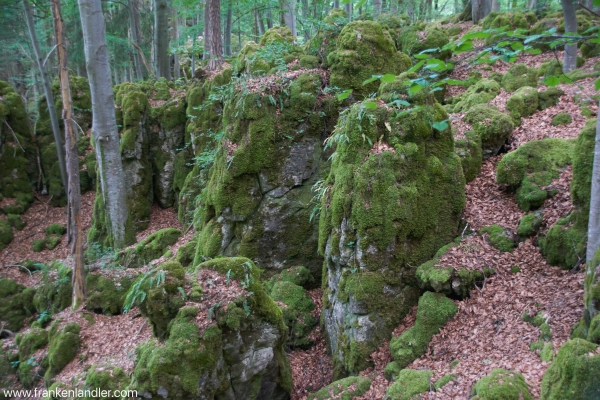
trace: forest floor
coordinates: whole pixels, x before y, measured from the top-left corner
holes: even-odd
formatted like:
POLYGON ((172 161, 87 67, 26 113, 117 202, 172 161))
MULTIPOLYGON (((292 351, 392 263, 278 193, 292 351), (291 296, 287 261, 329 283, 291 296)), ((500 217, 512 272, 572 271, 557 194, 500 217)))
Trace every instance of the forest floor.
MULTIPOLYGON (((469 298, 455 301, 459 312, 433 337, 426 354, 412 363, 408 368, 433 370, 432 382, 449 373, 456 374, 456 379, 438 391, 423 394, 422 399, 468 399, 473 384, 496 367, 522 372, 534 397, 539 398, 542 377, 548 366, 529 346, 540 337, 540 329, 522 320, 524 312, 532 313, 543 312, 552 330, 552 344, 555 352, 569 337, 570 327, 581 318, 583 299, 583 265, 579 270, 567 271, 548 265, 536 245, 536 237, 524 241, 512 252, 501 252, 492 247, 481 236, 472 235, 445 255, 443 260, 448 265, 481 270, 484 266, 496 269, 496 274, 486 279, 482 286, 472 290, 469 298)), ((89 311, 67 309, 56 315, 65 322, 76 321, 81 324, 82 352, 56 379, 69 382, 88 365, 104 362, 123 367, 128 374, 134 370, 135 346, 151 337, 150 327, 135 309, 128 314, 113 316, 94 315, 95 323, 91 324, 82 316, 89 311)), ((27 259, 48 263, 52 260, 68 260, 69 248, 65 240, 54 249, 36 253, 31 250, 32 242, 43 237, 45 227, 53 223, 66 224, 66 209, 48 206, 49 197, 38 196, 23 218, 27 225, 22 231, 15 231, 15 239, 0 255, 0 276, 12 279, 26 286, 38 286, 41 274, 30 274, 17 266, 18 262, 27 259)), ((516 204, 515 197, 496 183, 496 166, 503 154, 486 160, 478 177, 467 185, 467 201, 463 216, 473 230, 495 223, 515 231, 523 213, 516 204)), ((570 85, 559 85, 565 93, 558 104, 524 119, 509 140, 509 151, 529 141, 547 137, 560 138, 576 138, 587 120, 573 100, 576 94, 590 95, 595 93, 593 79, 589 78, 570 85), (570 124, 557 127, 550 125, 551 117, 562 112, 568 113, 574 118, 570 124)), ((332 365, 321 330, 317 328, 312 335, 316 345, 307 350, 288 351, 294 379, 293 400, 301 400, 332 381, 332 365)), ((559 193, 544 203, 545 215, 541 233, 573 209, 569 191, 572 172, 568 167, 553 184, 559 193)), ((371 389, 359 399, 382 399, 391 382, 386 380, 383 373, 386 364, 392 361, 387 341, 371 357, 374 367, 360 373, 372 379, 371 389)), ((160 229, 168 227, 181 228, 175 209, 161 209, 155 205, 152 210, 149 227, 138 235, 139 240, 160 229)), ((92 191, 83 195, 84 230, 90 227, 94 196, 92 191)), ((395 337, 413 325, 416 314, 416 306, 393 332, 395 337)), ((554 54, 523 56, 518 61, 537 67, 554 54)), ((318 317, 321 310, 321 288, 309 292, 317 306, 313 314, 318 317)), ((505 73, 510 65, 498 61, 491 71, 480 70, 485 77, 492 72, 505 73)), ((504 91, 492 103, 504 110, 508 94, 504 91)), ((453 122, 462 132, 469 127, 460 120, 464 115, 456 114, 453 122)), ((192 237, 193 232, 187 232, 172 248, 173 252, 192 237)), ((463 77, 470 71, 456 70, 456 77, 463 77)), ((584 67, 592 66, 600 59, 589 59, 584 67)), ((37 350, 34 356, 39 358, 47 349, 37 350)), ((4 346, 11 346, 11 339, 3 341, 4 346)), ((592 103, 591 110, 597 112, 597 107, 592 103)))

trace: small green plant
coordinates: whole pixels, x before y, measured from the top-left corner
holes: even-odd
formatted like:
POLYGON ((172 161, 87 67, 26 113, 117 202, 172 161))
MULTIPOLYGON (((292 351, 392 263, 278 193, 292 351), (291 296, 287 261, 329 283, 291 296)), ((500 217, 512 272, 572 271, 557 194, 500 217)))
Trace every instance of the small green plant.
POLYGON ((231 277, 232 279, 235 275, 235 273, 230 269, 229 269, 226 275, 226 284, 228 287, 231 282, 231 277))
POLYGON ((243 303, 243 308, 246 313, 247 318, 251 313, 251 310, 248 304, 247 299, 245 299, 243 303))
POLYGON ((217 302, 209 308, 208 312, 208 316, 209 320, 212 320, 215 315, 216 311, 220 308, 221 304, 220 302, 217 302))
POLYGON ((139 277, 130 288, 126 295, 123 310, 124 313, 128 313, 132 308, 141 303, 146 299, 147 291, 164 283, 166 278, 166 274, 164 270, 157 268, 147 272, 139 277))

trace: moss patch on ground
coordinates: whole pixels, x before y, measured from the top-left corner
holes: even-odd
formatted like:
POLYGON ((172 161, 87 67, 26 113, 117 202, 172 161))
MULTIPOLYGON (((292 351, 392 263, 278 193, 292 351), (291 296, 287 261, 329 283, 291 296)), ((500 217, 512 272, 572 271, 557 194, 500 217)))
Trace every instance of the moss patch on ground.
POLYGON ((481 400, 497 400, 501 399, 512 400, 533 400, 523 376, 517 372, 497 368, 492 370, 490 374, 480 379, 473 388, 472 392, 473 396, 472 399, 481 400))

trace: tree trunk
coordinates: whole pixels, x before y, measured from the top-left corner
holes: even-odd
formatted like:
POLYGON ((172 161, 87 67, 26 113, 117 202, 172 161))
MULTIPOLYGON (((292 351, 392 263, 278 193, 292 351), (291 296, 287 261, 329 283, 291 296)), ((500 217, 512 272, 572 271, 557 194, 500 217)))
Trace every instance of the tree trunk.
POLYGON ((344 5, 344 9, 346 12, 348 17, 348 21, 351 22, 352 20, 353 5, 351 2, 344 5))
POLYGON ((210 23, 209 20, 209 6, 208 2, 211 0, 205 0, 204 13, 203 17, 204 21, 204 38, 203 55, 202 59, 204 60, 208 59, 210 54, 208 46, 210 33, 209 28, 210 23))
POLYGON ((283 16, 282 14, 284 24, 291 30, 293 38, 297 36, 296 23, 295 12, 296 14, 295 7, 295 0, 283 0, 282 5, 283 16))
POLYGON ((537 0, 528 0, 527 3, 527 8, 530 10, 535 11, 535 10, 537 6, 537 0))
POLYGON ((78 0, 81 18, 84 47, 92 101, 92 133, 94 138, 99 179, 101 191, 105 220, 100 222, 106 224, 106 229, 110 234, 108 240, 113 250, 121 249, 127 245, 130 238, 130 227, 126 230, 128 213, 127 209, 126 190, 120 150, 120 141, 115 116, 115 106, 109 59, 106 42, 105 20, 102 11, 101 0, 78 0))
POLYGON ((58 156, 59 167, 61 175, 61 179, 67 195, 68 182, 65 158, 64 149, 65 149, 60 129, 57 115, 50 81, 43 62, 44 58, 41 52, 38 41, 33 20, 33 15, 30 4, 27 0, 23 0, 26 20, 30 35, 30 37, 36 58, 38 68, 41 78, 48 108, 49 115, 58 156))
POLYGON ((472 19, 474 24, 477 24, 481 20, 487 16, 491 11, 491 0, 471 0, 472 8, 472 19))
POLYGON ((143 64, 142 59, 137 49, 141 48, 141 44, 140 40, 141 36, 140 24, 139 9, 139 5, 138 0, 129 0, 128 4, 130 27, 130 31, 132 42, 134 45, 135 51, 133 52, 133 56, 135 72, 135 78, 139 80, 144 80, 143 64))
POLYGON ((72 308, 76 310, 85 300, 85 274, 83 258, 83 231, 81 215, 81 202, 78 149, 74 126, 75 122, 72 118, 72 102, 65 39, 65 32, 60 7, 60 0, 52 0, 52 11, 54 19, 55 35, 57 42, 57 52, 59 63, 59 72, 63 111, 63 119, 65 131, 66 160, 68 179, 68 241, 71 245, 70 252, 74 260, 72 279, 72 308))
POLYGON ((231 46, 232 38, 232 20, 233 12, 232 7, 231 0, 229 0, 228 4, 227 13, 225 24, 224 41, 224 53, 227 57, 232 55, 232 44, 231 46))
POLYGON ((254 16, 256 29, 257 31, 257 35, 259 38, 263 36, 261 35, 264 35, 265 31, 264 27, 264 23, 262 23, 259 12, 255 9, 254 12, 254 16))
POLYGON ((472 5, 470 1, 466 4, 466 5, 463 10, 460 14, 457 21, 461 22, 468 21, 472 19, 472 5))
POLYGON ((308 0, 301 0, 302 4, 302 13, 304 25, 303 26, 303 32, 305 40, 305 42, 309 42, 311 35, 311 33, 309 29, 308 19, 310 15, 309 2, 308 0))
MULTIPOLYGON (((577 34, 577 22, 575 10, 575 4, 573 0, 561 0, 563 10, 565 29, 565 34, 577 34)), ((577 53, 577 44, 565 44, 563 67, 563 72, 566 73, 576 69, 577 53)))
POLYGON ((208 29, 205 29, 209 39, 205 42, 208 48, 208 53, 210 58, 208 66, 209 70, 216 69, 222 62, 222 44, 221 35, 220 12, 220 0, 207 0, 205 13, 206 12, 208 16, 208 29))
POLYGON ((373 16, 374 18, 381 14, 382 12, 382 0, 373 0, 373 16))
MULTIPOLYGON (((597 269, 599 264, 594 262, 594 256, 600 245, 600 118, 598 118, 596 125, 596 131, 592 174, 591 191, 590 206, 588 230, 588 239, 586 251, 586 269, 585 288, 586 292, 591 291, 593 286, 598 284, 599 277, 597 269)), ((596 316, 600 311, 596 308, 597 296, 592 296, 584 301, 584 318, 588 321, 596 316)))
MULTIPOLYGON (((178 13, 176 8, 172 8, 172 19, 171 23, 172 27, 172 32, 171 30, 172 38, 176 44, 178 42, 179 35, 178 26, 178 13)), ((176 80, 180 78, 180 68, 179 55, 176 50, 173 54, 173 79, 176 80)))
POLYGON ((171 80, 170 67, 170 61, 168 51, 169 41, 168 26, 168 5, 167 0, 155 0, 154 29, 155 59, 155 68, 157 77, 163 77, 168 80, 171 80))
POLYGON ((496 12, 500 11, 500 4, 499 0, 492 0, 491 9, 491 11, 496 11, 496 12))
POLYGON ((267 11, 266 22, 267 20, 267 28, 270 29, 273 27, 273 21, 271 9, 269 8, 267 11))

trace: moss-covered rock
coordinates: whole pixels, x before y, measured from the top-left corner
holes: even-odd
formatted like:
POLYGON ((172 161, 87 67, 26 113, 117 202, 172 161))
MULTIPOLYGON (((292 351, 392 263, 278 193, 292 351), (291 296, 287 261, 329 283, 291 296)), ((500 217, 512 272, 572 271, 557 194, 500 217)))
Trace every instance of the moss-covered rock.
POLYGON ((514 128, 514 124, 509 116, 499 111, 496 107, 485 104, 480 104, 472 107, 468 110, 464 118, 465 121, 471 124, 476 133, 481 137, 482 149, 482 155, 484 159, 497 154, 511 134, 514 128))
MULTIPOLYGON (((103 391, 109 391, 114 394, 115 391, 121 391, 126 389, 130 383, 130 378, 122 368, 112 366, 98 365, 93 365, 87 373, 84 384, 85 388, 91 391, 97 389, 103 391)), ((83 397, 83 400, 92 400, 99 397, 83 397)), ((114 396, 104 397, 109 399, 118 398, 114 396)))
POLYGON ((181 235, 181 231, 174 228, 165 228, 151 234, 137 244, 134 248, 123 251, 119 256, 119 260, 123 265, 134 268, 143 266, 165 254, 168 249, 168 246, 175 244, 181 235))
POLYGON ((543 110, 554 105, 558 104, 560 98, 565 92, 556 87, 551 87, 543 91, 538 92, 538 109, 543 110))
POLYGON ((319 57, 319 61, 322 63, 322 67, 326 68, 329 66, 327 62, 328 56, 330 53, 336 50, 336 42, 341 31, 348 21, 347 13, 342 9, 334 8, 328 14, 323 21, 321 28, 307 44, 305 47, 306 53, 310 55, 319 57))
POLYGON ((498 165, 496 178, 498 183, 507 185, 517 190, 517 202, 524 211, 541 206, 549 193, 543 188, 551 183, 552 179, 558 178, 562 168, 571 163, 575 144, 573 140, 555 139, 544 139, 529 142, 521 146, 516 150, 505 155, 498 165))
POLYGON ((404 73, 393 82, 382 84, 380 91, 382 97, 390 94, 405 95, 412 105, 422 107, 407 115, 382 107, 371 109, 360 103, 353 105, 340 119, 334 135, 330 140, 337 144, 330 173, 323 186, 325 190, 321 200, 319 251, 325 255, 323 318, 327 337, 334 356, 337 376, 365 369, 367 357, 384 338, 388 337, 415 301, 419 291, 414 285, 414 267, 430 258, 438 249, 456 236, 459 216, 464 206, 464 177, 459 157, 454 153, 454 143, 450 129, 436 130, 431 124, 447 119, 447 114, 429 93, 420 93, 410 98, 403 82, 410 78, 404 73))
POLYGON ((193 239, 191 241, 179 247, 177 252, 176 259, 184 268, 190 266, 193 262, 195 255, 197 241, 193 239))
POLYGON ((12 227, 8 220, 0 219, 0 250, 3 250, 7 245, 11 243, 14 237, 13 230, 12 232, 12 227))
POLYGON ((353 376, 338 380, 322 388, 308 397, 309 400, 326 400, 332 398, 338 398, 344 400, 351 400, 366 393, 370 389, 371 383, 371 379, 364 376, 353 376))
POLYGON ((0 311, 0 319, 4 324, 5 328, 14 332, 19 331, 27 319, 31 317, 35 312, 35 308, 33 304, 33 298, 35 294, 35 290, 31 288, 27 288, 9 279, 0 278, 0 311))
POLYGON ((308 336, 316 325, 318 320, 310 314, 314 310, 315 306, 309 295, 307 294, 305 289, 289 281, 281 280, 275 283, 270 293, 273 300, 283 303, 286 307, 282 309, 284 320, 290 331, 287 344, 292 347, 303 347, 311 345, 313 342, 308 336))
POLYGON ((309 288, 313 286, 315 282, 315 280, 309 269, 303 266, 298 266, 286 269, 282 271, 278 274, 272 277, 269 283, 271 286, 280 281, 290 282, 296 285, 301 286, 305 288, 309 288))
POLYGON ((462 167, 466 182, 470 182, 475 179, 481 170, 482 162, 482 147, 480 135, 474 131, 467 131, 464 136, 464 138, 457 139, 455 135, 455 152, 460 158, 462 167))
POLYGON ((392 400, 410 400, 419 394, 424 393, 430 390, 431 386, 432 371, 428 370, 423 370, 403 369, 395 378, 395 382, 386 390, 386 397, 392 400))
POLYGON ((498 225, 492 225, 480 229, 479 233, 484 235, 492 246, 499 250, 504 252, 508 252, 512 251, 515 246, 515 238, 513 233, 509 230, 502 227, 498 225))
POLYGON ((72 286, 71 282, 72 270, 61 263, 54 263, 49 268, 44 270, 43 275, 42 284, 37 288, 33 302, 36 310, 41 313, 45 311, 51 314, 55 314, 61 311, 71 305, 72 286))
POLYGON ((599 346, 581 339, 575 339, 567 342, 561 347, 554 361, 549 367, 543 377, 541 391, 541 399, 549 400, 568 399, 596 399, 600 393, 600 355, 598 351, 599 346))
POLYGON ((511 400, 533 400, 525 380, 521 374, 515 371, 508 371, 500 368, 492 369, 490 374, 480 379, 475 385, 472 390, 473 395, 472 399, 481 400, 498 400, 502 399, 511 400))
POLYGON ((511 117, 516 124, 520 124, 520 118, 527 117, 532 115, 538 110, 538 94, 537 89, 528 86, 524 86, 516 90, 514 94, 510 96, 506 103, 506 107, 509 111, 511 117))
POLYGON ((413 361, 424 354, 432 337, 436 334, 445 323, 454 316, 458 309, 456 305, 450 300, 441 294, 429 292, 425 292, 419 300, 415 325, 398 337, 394 337, 390 342, 390 351, 394 360, 400 369, 404 368, 413 361))
POLYGON ((451 57, 451 51, 442 49, 449 41, 447 32, 435 23, 424 27, 416 24, 399 29, 395 39, 399 49, 405 53, 413 55, 426 50, 432 51, 432 55, 437 58, 445 60, 451 57))
POLYGON ((394 42, 388 33, 375 21, 354 21, 345 26, 337 39, 337 49, 328 55, 328 62, 331 66, 330 85, 345 89, 352 89, 354 95, 362 97, 377 90, 378 82, 373 82, 363 86, 363 82, 376 74, 398 74, 409 69, 411 64, 410 60, 406 54, 397 51, 394 42))
POLYGON ((43 329, 39 327, 32 327, 27 333, 17 340, 14 341, 17 342, 19 353, 19 358, 20 362, 26 362, 33 353, 37 350, 45 347, 48 342, 48 333, 43 329))
POLYGON ((60 224, 54 223, 46 227, 45 231, 46 235, 62 235, 66 234, 67 230, 67 228, 60 224))
POLYGON ((508 72, 503 76, 501 85, 509 92, 513 92, 522 87, 526 86, 533 87, 537 87, 537 70, 534 68, 530 68, 523 64, 515 64, 509 68, 508 72))
POLYGON ((108 315, 115 315, 120 314, 123 308, 124 300, 126 294, 132 282, 132 277, 125 276, 115 281, 116 278, 109 278, 105 277, 100 274, 89 273, 86 277, 86 291, 87 295, 85 307, 87 310, 108 315))
POLYGON ((475 105, 488 103, 500 93, 500 86, 496 81, 489 79, 482 79, 469 87, 465 93, 457 97, 453 102, 455 103, 453 110, 455 112, 465 112, 472 108, 475 105))
POLYGON ((522 217, 520 221, 518 226, 517 233, 519 237, 524 238, 532 236, 538 233, 543 221, 543 210, 539 210, 528 214, 522 217))
POLYGON ((434 388, 437 392, 447 384, 456 380, 458 375, 450 373, 445 375, 434 383, 434 388))
MULTIPOLYGON (((200 264, 188 278, 188 283, 197 285, 196 276, 206 268, 220 274, 220 279, 213 281, 218 290, 227 290, 227 275, 246 289, 239 296, 217 307, 209 306, 209 301, 193 297, 191 292, 185 294, 189 301, 182 302, 175 318, 170 321, 168 338, 161 345, 152 339, 137 348, 138 362, 129 388, 155 395, 160 394, 176 400, 229 397, 283 399, 289 398, 292 386, 291 372, 284 348, 287 331, 281 310, 265 292, 260 282, 258 268, 247 258, 220 258, 200 264), (207 324, 203 323, 205 313, 210 309, 207 324)), ((186 280, 182 266, 173 266, 167 275, 164 289, 178 284, 177 279, 186 280)), ((176 286, 174 296, 180 296, 176 286)))
MULTIPOLYGON (((16 229, 20 231, 26 226, 26 222, 22 220, 21 216, 17 214, 8 214, 7 218, 10 225, 16 229)), ((2 235, 0 232, 0 237, 2 237, 2 235)), ((0 242, 2 242, 2 239, 0 239, 0 242)), ((1 227, 0 230, 2 229, 1 227)))
POLYGON ((55 376, 77 356, 81 342, 79 335, 81 328, 78 324, 73 322, 66 324, 63 328, 59 330, 60 321, 56 320, 52 325, 49 332, 49 340, 50 346, 47 354, 42 362, 42 366, 46 368, 45 379, 51 379, 55 376))
POLYGON ((572 118, 570 114, 568 113, 560 113, 556 115, 552 119, 551 123, 553 126, 566 125, 571 123, 572 122, 572 118))

